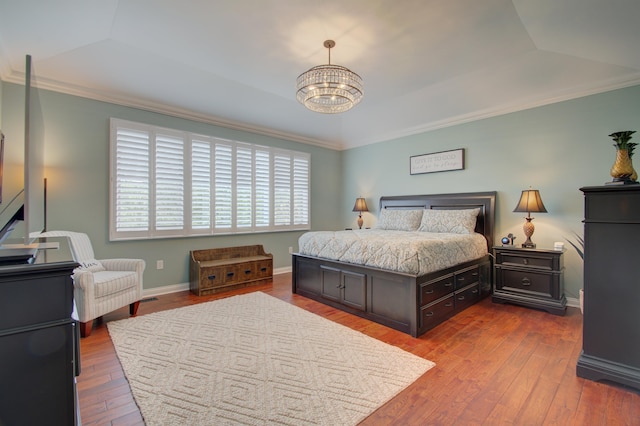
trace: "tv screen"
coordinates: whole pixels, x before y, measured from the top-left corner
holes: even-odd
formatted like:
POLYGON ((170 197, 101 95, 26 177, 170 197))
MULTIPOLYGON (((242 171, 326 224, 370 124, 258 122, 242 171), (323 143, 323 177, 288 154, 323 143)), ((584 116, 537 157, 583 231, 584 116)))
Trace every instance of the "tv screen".
POLYGON ((25 65, 24 109, 19 106, 20 101, 14 101, 10 109, 4 104, 2 123, 7 132, 2 132, 0 148, 0 243, 6 242, 8 237, 30 244, 45 227, 44 162, 44 123, 38 90, 35 85, 31 56, 27 55, 25 65))

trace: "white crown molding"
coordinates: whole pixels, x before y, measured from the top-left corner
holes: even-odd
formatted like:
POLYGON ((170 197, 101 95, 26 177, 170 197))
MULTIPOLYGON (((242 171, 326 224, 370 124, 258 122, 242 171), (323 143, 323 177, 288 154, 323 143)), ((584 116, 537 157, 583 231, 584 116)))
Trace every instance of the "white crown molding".
POLYGON ((585 87, 578 91, 571 91, 561 94, 527 102, 517 103, 507 106, 503 106, 496 108, 491 108, 441 120, 405 129, 400 131, 387 133, 371 139, 363 139, 350 142, 348 149, 364 146, 376 143, 384 142, 418 134, 494 117, 570 100, 620 89, 637 85, 640 85, 640 73, 628 75, 618 79, 609 80, 603 84, 593 86, 585 87))
MULTIPOLYGON (((35 86, 39 88, 65 94, 147 111, 189 120, 252 133, 335 150, 339 150, 343 147, 339 143, 313 138, 305 137, 297 134, 275 130, 270 128, 199 113, 183 108, 178 108, 145 100, 131 96, 120 96, 39 77, 35 79, 35 86)), ((11 72, 3 81, 24 85, 25 77, 23 72, 11 72)))

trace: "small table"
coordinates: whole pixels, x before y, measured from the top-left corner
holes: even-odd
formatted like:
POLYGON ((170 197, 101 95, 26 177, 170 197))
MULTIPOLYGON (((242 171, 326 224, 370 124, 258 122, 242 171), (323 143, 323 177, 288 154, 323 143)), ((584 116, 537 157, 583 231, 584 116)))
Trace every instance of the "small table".
POLYGON ((493 250, 495 258, 494 269, 494 284, 492 300, 497 303, 512 303, 528 307, 545 310, 556 315, 564 315, 566 311, 566 298, 564 294, 563 270, 563 256, 564 250, 533 249, 510 246, 494 246, 493 250))

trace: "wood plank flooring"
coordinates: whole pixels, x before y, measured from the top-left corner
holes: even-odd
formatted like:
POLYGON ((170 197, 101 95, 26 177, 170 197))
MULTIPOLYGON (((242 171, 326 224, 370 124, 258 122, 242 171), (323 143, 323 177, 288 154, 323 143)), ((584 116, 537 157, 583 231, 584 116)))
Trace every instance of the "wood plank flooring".
MULTIPOLYGON (((138 315, 169 309, 254 291, 262 291, 368 335, 435 362, 436 366, 360 424, 369 425, 640 425, 640 392, 615 385, 593 382, 576 377, 575 366, 582 344, 582 317, 578 309, 570 308, 564 317, 518 306, 495 304, 488 298, 466 310, 417 339, 291 293, 291 274, 276 275, 272 283, 201 298, 184 291, 141 303, 138 315)), ((128 317, 128 307, 105 316, 102 323, 97 325, 90 336, 81 340, 81 374, 78 378, 78 390, 83 425, 140 425, 144 424, 110 340, 105 322, 128 317)))

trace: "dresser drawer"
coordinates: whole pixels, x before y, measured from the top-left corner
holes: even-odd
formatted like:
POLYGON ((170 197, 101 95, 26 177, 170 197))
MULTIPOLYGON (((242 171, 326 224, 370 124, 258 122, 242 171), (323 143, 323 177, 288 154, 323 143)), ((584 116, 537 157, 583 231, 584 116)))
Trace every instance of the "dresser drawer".
POLYGON ((456 291, 454 296, 455 302, 455 310, 460 311, 478 302, 480 298, 479 284, 475 284, 466 288, 456 291))
POLYGON ((439 301, 426 306, 420 309, 420 329, 424 331, 434 327, 455 313, 455 305, 454 296, 452 295, 439 301))
POLYGON ((528 271, 502 269, 498 271, 497 282, 497 290, 503 290, 511 292, 538 296, 541 297, 550 298, 554 296, 554 275, 549 273, 548 274, 528 271))
POLYGON ((465 287, 479 282, 479 267, 474 267, 474 268, 464 271, 455 275, 455 290, 461 289, 465 287))
POLYGON ((454 291, 454 278, 452 274, 421 285, 420 290, 420 306, 424 306, 454 291))

